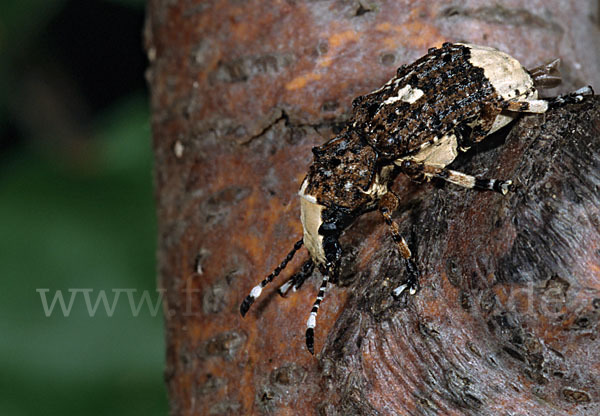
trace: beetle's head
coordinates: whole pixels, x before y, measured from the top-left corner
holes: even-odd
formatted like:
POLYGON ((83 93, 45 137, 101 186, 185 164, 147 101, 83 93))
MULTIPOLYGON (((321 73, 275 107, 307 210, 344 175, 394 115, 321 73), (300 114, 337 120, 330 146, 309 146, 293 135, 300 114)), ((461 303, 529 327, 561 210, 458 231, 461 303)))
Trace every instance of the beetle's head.
POLYGON ((304 242, 316 264, 322 264, 333 261, 338 250, 337 239, 343 230, 349 226, 355 218, 373 206, 380 196, 379 171, 376 152, 355 132, 347 131, 319 147, 313 148, 314 160, 299 192, 301 199, 301 215, 304 231, 304 242))
POLYGON ((329 263, 333 264, 337 263, 341 254, 338 242, 338 238, 342 231, 350 225, 356 216, 347 208, 336 206, 328 207, 319 203, 315 196, 306 193, 306 189, 309 178, 307 176, 299 192, 301 207, 301 218, 304 235, 303 240, 314 262, 318 265, 329 263))

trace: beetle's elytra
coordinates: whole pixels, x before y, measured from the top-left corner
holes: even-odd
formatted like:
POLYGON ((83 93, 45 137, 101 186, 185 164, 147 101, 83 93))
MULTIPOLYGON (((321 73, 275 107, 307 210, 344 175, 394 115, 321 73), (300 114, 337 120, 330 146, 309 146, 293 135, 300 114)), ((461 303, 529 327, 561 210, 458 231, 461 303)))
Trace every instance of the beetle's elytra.
POLYGON ((313 148, 314 160, 299 190, 304 234, 280 265, 251 291, 241 304, 240 310, 243 317, 262 291, 285 267, 303 244, 311 255, 298 272, 279 288, 282 295, 291 288, 298 289, 317 266, 323 277, 322 284, 307 321, 306 342, 309 351, 314 354, 314 330, 318 310, 330 279, 338 275, 342 250, 337 238, 360 214, 378 209, 388 225, 400 255, 405 261, 407 272, 403 284, 393 290, 396 297, 405 292, 413 295, 418 289, 419 272, 408 246, 391 216, 398 204, 398 197, 388 190, 388 186, 401 172, 415 179, 436 177, 464 187, 495 191, 505 194, 510 190, 511 181, 480 178, 445 168, 455 159, 459 150, 464 150, 510 122, 521 112, 544 113, 549 107, 582 100, 584 95, 594 93, 589 87, 550 100, 538 99, 538 88, 552 87, 560 83, 557 60, 529 71, 514 58, 493 48, 461 43, 446 43, 440 48, 433 48, 414 63, 400 67, 395 76, 379 89, 355 99, 351 116, 341 133, 321 146, 313 148))

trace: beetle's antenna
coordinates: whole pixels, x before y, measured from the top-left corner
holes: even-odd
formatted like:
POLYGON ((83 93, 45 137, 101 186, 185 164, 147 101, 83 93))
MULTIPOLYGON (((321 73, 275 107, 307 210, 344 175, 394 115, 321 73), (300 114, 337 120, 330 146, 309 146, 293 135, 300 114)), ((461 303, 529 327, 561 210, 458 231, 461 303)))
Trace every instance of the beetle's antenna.
POLYGON ((323 279, 319 290, 318 295, 313 305, 311 312, 307 321, 306 340, 307 349, 308 349, 310 353, 314 355, 314 329, 316 325, 316 319, 320 305, 320 304, 323 299, 328 286, 329 276, 331 271, 331 267, 327 267, 323 274, 323 279))
POLYGON ((292 259, 297 251, 302 247, 303 243, 303 239, 301 239, 295 243, 293 248, 279 266, 276 267, 267 277, 251 290, 250 294, 245 298, 240 307, 240 312, 242 316, 245 316, 253 302, 259 297, 261 293, 263 288, 275 278, 287 265, 292 259))

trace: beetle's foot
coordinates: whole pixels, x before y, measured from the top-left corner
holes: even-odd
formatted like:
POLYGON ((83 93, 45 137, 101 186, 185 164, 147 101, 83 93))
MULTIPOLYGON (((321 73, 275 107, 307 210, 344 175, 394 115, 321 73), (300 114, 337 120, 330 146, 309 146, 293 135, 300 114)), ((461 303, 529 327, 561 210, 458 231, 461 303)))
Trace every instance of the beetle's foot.
POLYGON ((560 107, 567 104, 574 104, 582 102, 586 97, 594 96, 594 92, 591 86, 589 85, 567 94, 561 95, 548 100, 550 108, 555 108, 560 107))
POLYGON ((418 270, 414 262, 409 258, 406 263, 407 269, 407 275, 408 277, 405 283, 397 287, 393 291, 393 296, 397 298, 401 296, 405 291, 410 295, 414 295, 420 288, 419 279, 420 275, 418 270))
POLYGON ((410 295, 414 295, 421 288, 417 280, 411 282, 407 282, 399 286, 393 290, 393 296, 397 298, 398 298, 405 292, 406 292, 410 295))
POLYGON ((474 188, 482 190, 489 190, 497 192, 506 195, 508 192, 513 190, 514 188, 512 180, 487 179, 479 178, 475 178, 474 188))
POLYGON ((300 271, 296 273, 282 285, 278 288, 278 292, 282 297, 286 297, 291 288, 294 293, 301 288, 306 279, 312 275, 315 265, 312 259, 308 259, 303 265, 300 271))

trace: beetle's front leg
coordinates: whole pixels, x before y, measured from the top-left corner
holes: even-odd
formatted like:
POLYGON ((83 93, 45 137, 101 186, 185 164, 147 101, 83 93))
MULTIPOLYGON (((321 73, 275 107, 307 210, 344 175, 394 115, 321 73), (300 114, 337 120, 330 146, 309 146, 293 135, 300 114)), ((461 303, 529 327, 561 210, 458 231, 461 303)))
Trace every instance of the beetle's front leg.
POLYGON ((282 296, 286 296, 289 291, 292 287, 294 292, 300 289, 306 279, 311 276, 314 270, 315 266, 314 262, 311 257, 303 264, 300 270, 292 276, 278 289, 278 293, 282 296))
POLYGON ((399 204, 398 196, 389 191, 384 194, 379 202, 379 211, 382 215, 391 232, 392 238, 396 245, 399 253, 405 261, 407 273, 407 281, 393 290, 394 296, 399 296, 407 289, 412 296, 419 288, 419 271, 411 256, 411 252, 405 240, 400 233, 398 224, 392 218, 391 213, 396 210, 399 204))

